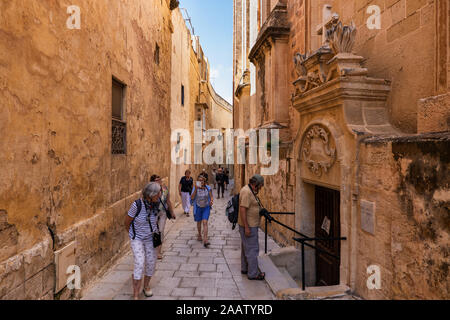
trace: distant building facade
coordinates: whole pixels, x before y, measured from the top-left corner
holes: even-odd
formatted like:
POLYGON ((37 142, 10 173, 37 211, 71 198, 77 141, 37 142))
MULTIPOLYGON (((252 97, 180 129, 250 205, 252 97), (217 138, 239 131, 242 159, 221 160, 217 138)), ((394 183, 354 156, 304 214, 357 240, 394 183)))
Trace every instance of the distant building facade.
MULTIPOLYGON (((199 37, 191 33, 183 16, 189 14, 179 9, 172 11, 172 19, 175 26, 172 41, 172 100, 171 127, 172 131, 181 129, 185 129, 190 135, 190 154, 181 150, 177 153, 179 164, 172 163, 171 176, 171 189, 177 190, 179 181, 186 170, 190 169, 195 180, 204 168, 210 174, 213 167, 220 166, 216 164, 209 165, 205 163, 203 158, 197 160, 194 155, 196 149, 203 152, 209 144, 205 135, 207 130, 217 129, 224 133, 226 129, 232 128, 232 106, 216 92, 211 83, 209 62, 203 51, 199 37), (200 142, 196 145, 194 140, 195 134, 195 122, 199 123, 200 142)), ((176 148, 177 143, 183 143, 184 138, 181 134, 179 138, 172 142, 172 148, 176 148)), ((178 195, 174 195, 177 201, 181 201, 178 195)))

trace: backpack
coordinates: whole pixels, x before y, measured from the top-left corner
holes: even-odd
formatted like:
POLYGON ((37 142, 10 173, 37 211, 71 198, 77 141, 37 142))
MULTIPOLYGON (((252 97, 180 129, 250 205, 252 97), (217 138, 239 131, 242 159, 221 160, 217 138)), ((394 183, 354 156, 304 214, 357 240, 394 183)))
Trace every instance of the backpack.
POLYGON ((226 210, 226 214, 228 218, 229 222, 233 224, 232 229, 233 230, 234 230, 238 221, 239 209, 239 193, 235 195, 234 195, 230 201, 228 202, 226 210))
POLYGON ((135 201, 135 203, 137 207, 137 213, 133 219, 131 225, 133 232, 133 239, 134 241, 136 237, 136 233, 134 223, 135 219, 137 218, 141 211, 142 207, 142 203, 140 199, 139 199, 135 201))

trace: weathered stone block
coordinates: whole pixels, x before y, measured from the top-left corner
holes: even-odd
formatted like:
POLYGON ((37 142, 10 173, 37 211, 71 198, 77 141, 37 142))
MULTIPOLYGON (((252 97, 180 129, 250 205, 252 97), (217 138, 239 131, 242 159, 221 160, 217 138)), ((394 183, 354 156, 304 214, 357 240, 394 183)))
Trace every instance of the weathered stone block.
POLYGON ((386 8, 389 8, 400 1, 401 0, 386 0, 386 8))
POLYGON ((450 131, 450 94, 446 94, 442 95, 419 100, 418 121, 418 132, 421 133, 433 132, 446 131, 450 131))
POLYGON ((23 254, 24 258, 25 276, 26 280, 32 277, 37 273, 41 271, 48 266, 54 262, 54 256, 50 240, 47 240, 38 244, 31 249, 24 252, 23 254))
POLYGON ((21 285, 10 291, 9 292, 9 293, 1 298, 3 300, 24 300, 26 295, 25 294, 25 286, 26 285, 22 284, 21 285))
POLYGON ((391 42, 406 35, 411 32, 418 29, 420 26, 420 13, 416 13, 399 22, 391 27, 387 30, 387 42, 391 42))
POLYGON ((406 12, 407 16, 408 16, 415 12, 419 9, 426 5, 429 1, 427 0, 408 0, 406 3, 406 12))
POLYGON ((13 290, 24 283, 25 279, 25 269, 23 263, 23 255, 17 255, 0 264, 0 284, 1 282, 0 290, 0 298, 9 294, 9 292, 13 290))
POLYGON ((17 254, 18 234, 18 233, 15 227, 11 226, 6 227, 2 229, 1 225, 0 227, 0 261, 3 261, 16 254, 17 254))
POLYGON ((43 288, 43 273, 42 271, 36 274, 25 282, 25 299, 30 300, 36 300, 40 298, 40 297, 44 295, 43 288))
POLYGON ((43 270, 43 292, 47 292, 51 291, 53 297, 53 293, 55 286, 55 275, 56 277, 55 270, 55 266, 56 265, 52 264, 43 270))
POLYGON ((391 12, 392 21, 391 25, 394 25, 399 22, 406 18, 406 0, 401 0, 397 2, 390 8, 391 12))

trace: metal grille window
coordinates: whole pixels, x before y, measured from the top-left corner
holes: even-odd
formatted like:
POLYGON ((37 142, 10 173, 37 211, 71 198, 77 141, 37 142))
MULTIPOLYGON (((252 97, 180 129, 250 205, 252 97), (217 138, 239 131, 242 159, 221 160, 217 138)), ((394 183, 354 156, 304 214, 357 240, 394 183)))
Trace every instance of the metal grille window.
POLYGON ((127 131, 126 122, 124 121, 125 99, 125 85, 114 79, 112 81, 112 154, 118 155, 122 154, 126 154, 126 141, 127 131))

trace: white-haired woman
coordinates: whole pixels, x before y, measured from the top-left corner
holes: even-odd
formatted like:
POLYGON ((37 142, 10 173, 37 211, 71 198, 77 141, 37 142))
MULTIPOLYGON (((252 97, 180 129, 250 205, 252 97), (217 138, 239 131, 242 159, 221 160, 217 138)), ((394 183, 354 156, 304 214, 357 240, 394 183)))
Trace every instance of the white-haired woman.
POLYGON ((142 192, 142 198, 137 200, 132 204, 125 221, 125 225, 129 234, 131 241, 131 246, 134 257, 134 272, 133 277, 134 299, 138 301, 142 283, 142 275, 145 274, 144 279, 144 295, 150 298, 153 294, 150 288, 150 281, 155 271, 156 257, 156 250, 153 244, 153 232, 159 232, 157 224, 157 218, 159 211, 161 191, 161 186, 155 182, 147 185, 142 192))

